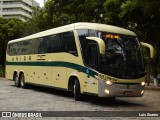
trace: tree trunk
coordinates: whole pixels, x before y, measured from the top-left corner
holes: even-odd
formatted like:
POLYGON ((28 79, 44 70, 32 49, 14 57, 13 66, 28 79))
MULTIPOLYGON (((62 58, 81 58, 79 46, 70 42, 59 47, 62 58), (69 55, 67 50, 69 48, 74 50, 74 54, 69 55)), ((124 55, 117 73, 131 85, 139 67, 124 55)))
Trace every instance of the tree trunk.
MULTIPOLYGON (((157 76, 158 74, 158 69, 159 57, 159 53, 160 47, 158 43, 155 48, 155 57, 153 61, 153 72, 154 78, 154 82, 158 82, 157 76)), ((158 86, 158 84, 155 84, 155 86, 158 86)))

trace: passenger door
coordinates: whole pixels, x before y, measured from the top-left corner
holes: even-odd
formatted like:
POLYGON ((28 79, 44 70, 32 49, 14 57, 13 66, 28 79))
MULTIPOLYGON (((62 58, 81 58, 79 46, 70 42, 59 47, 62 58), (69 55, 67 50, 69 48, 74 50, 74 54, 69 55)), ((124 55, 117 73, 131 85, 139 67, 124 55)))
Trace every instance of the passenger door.
MULTIPOLYGON (((98 47, 97 43, 89 43, 87 46, 86 58, 87 58, 86 62, 87 66, 89 66, 91 69, 98 70, 98 65, 99 67, 98 63, 99 65, 98 58, 99 58, 98 51, 98 47)), ((87 73, 85 77, 86 81, 85 83, 86 83, 87 92, 92 93, 93 93, 93 94, 98 92, 98 88, 97 84, 98 86, 98 82, 92 75, 91 70, 87 69, 89 70, 85 72, 87 73)))
POLYGON ((98 68, 98 47, 96 43, 89 43, 87 47, 87 56, 86 54, 87 58, 87 62, 86 60, 88 66, 90 66, 92 68, 97 70, 98 68))

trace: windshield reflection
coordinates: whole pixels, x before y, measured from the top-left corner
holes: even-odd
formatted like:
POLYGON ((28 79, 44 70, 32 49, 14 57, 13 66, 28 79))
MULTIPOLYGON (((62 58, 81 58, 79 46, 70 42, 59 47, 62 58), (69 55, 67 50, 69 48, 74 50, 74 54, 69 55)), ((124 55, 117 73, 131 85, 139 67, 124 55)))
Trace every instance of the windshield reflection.
POLYGON ((102 38, 104 41, 106 45, 106 53, 104 57, 102 59, 102 66, 105 66, 102 68, 102 72, 119 78, 137 78, 142 77, 144 76, 144 72, 143 59, 138 41, 135 37, 122 36, 122 35, 117 38, 111 37, 112 38, 106 37, 104 37, 103 32, 102 36, 103 36, 102 38))
POLYGON ((89 59, 86 53, 87 49, 87 45, 92 41, 89 41, 85 38, 88 37, 98 37, 104 40, 104 41, 106 45, 105 55, 101 56, 99 62, 98 66, 96 68, 91 66, 90 67, 97 70, 102 73, 113 76, 119 78, 130 79, 144 77, 145 73, 144 71, 143 60, 142 54, 140 49, 140 45, 136 37, 137 36, 131 36, 115 34, 108 33, 106 32, 89 29, 78 29, 77 32, 79 39, 81 47, 82 55, 84 62, 85 66, 90 66, 87 64, 88 59, 89 59))

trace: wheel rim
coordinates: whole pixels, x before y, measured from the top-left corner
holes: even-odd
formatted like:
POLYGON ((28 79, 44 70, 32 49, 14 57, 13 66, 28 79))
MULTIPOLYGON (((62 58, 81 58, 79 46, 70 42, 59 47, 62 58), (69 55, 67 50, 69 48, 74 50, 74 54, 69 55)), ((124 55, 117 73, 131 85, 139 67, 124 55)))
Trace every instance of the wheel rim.
POLYGON ((75 87, 75 84, 74 83, 73 90, 74 95, 76 91, 75 87))
POLYGON ((18 77, 19 76, 15 75, 15 84, 19 83, 18 82, 18 77))
POLYGON ((21 85, 23 88, 24 84, 24 81, 22 77, 21 81, 21 85))
POLYGON ((24 87, 24 77, 22 76, 20 80, 21 86, 22 87, 24 87))

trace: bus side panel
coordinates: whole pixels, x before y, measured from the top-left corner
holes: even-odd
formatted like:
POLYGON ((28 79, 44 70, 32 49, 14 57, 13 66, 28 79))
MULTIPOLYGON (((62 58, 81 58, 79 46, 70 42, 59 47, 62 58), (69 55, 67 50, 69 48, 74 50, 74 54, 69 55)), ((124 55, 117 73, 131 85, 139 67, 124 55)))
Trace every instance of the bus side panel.
POLYGON ((85 80, 86 85, 86 89, 87 87, 86 92, 90 94, 94 94, 98 95, 98 80, 91 76, 88 76, 86 73, 85 78, 86 82, 85 80))
POLYGON ((7 79, 11 79, 12 81, 13 77, 13 69, 11 65, 6 65, 5 71, 6 69, 5 76, 7 79))
POLYGON ((66 84, 67 86, 66 81, 67 83, 66 76, 66 69, 68 68, 64 67, 52 67, 52 74, 53 72, 52 77, 53 75, 52 81, 54 81, 54 84, 53 84, 55 87, 67 89, 67 88, 66 84))
POLYGON ((12 65, 9 65, 8 62, 13 60, 11 58, 11 57, 7 55, 9 54, 6 54, 6 61, 5 72, 5 76, 7 79, 11 79, 12 81, 13 77, 13 69, 12 65))
POLYGON ((51 78, 52 80, 51 75, 52 71, 51 73, 51 67, 49 66, 30 66, 30 78, 29 82, 34 83, 45 85, 51 85, 51 78))

